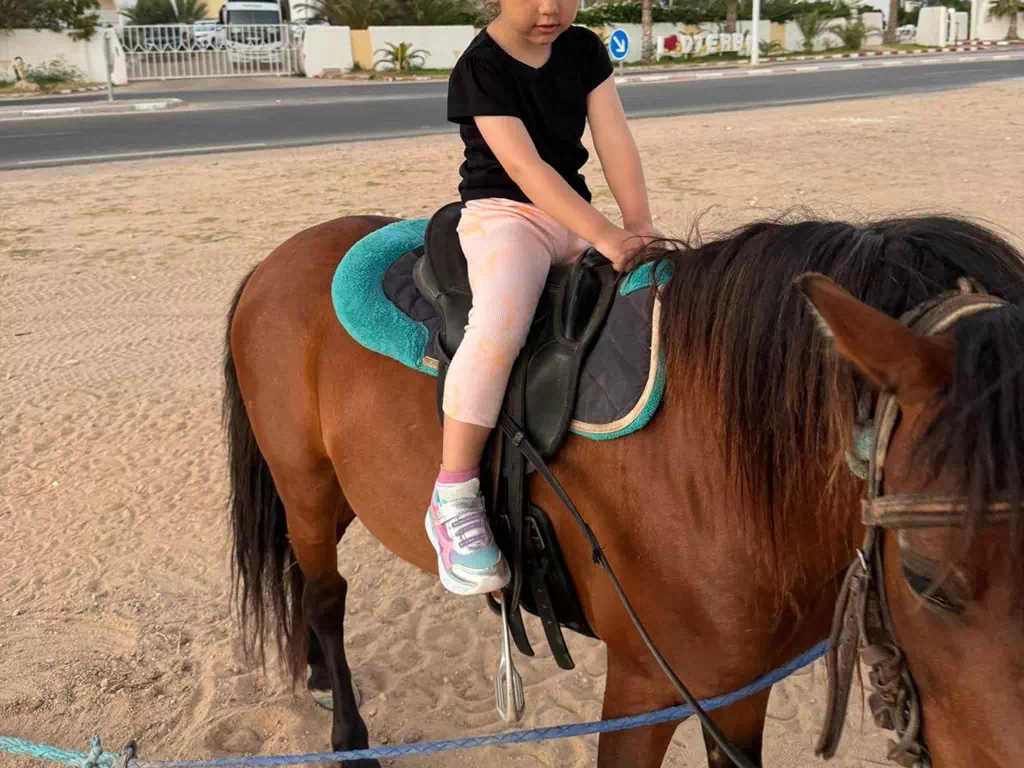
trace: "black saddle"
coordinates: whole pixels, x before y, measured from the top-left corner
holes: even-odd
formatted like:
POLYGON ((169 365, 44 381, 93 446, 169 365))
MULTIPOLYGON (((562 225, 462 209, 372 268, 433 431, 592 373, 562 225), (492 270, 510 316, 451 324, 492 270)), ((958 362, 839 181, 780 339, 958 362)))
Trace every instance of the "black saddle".
MULTIPOLYGON (((566 439, 576 399, 580 370, 607 317, 615 295, 618 278, 609 261, 591 248, 575 264, 552 267, 526 342, 513 367, 502 408, 544 458, 552 456, 566 439)), ((564 669, 575 668, 561 632, 563 626, 591 637, 595 636, 586 621, 547 514, 530 502, 526 474, 532 469, 518 449, 518 443, 496 430, 491 455, 498 483, 490 491, 489 512, 497 540, 512 568, 513 578, 505 593, 513 638, 523 654, 534 655, 521 620, 520 605, 540 618, 557 664, 564 669)), ((442 395, 448 366, 463 337, 472 301, 466 262, 456 230, 464 205, 453 202, 436 212, 426 227, 424 253, 413 268, 415 284, 435 308, 441 320, 434 351, 439 364, 437 402, 439 416, 443 422, 442 395)), ((500 612, 496 603, 488 596, 493 611, 500 612)))

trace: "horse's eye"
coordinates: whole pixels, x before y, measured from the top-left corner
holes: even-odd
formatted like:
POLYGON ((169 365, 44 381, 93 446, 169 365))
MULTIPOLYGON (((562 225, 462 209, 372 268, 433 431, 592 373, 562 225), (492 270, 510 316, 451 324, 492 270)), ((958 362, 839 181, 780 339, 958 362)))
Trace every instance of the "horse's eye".
POLYGON ((954 590, 943 585, 935 585, 932 575, 927 575, 905 564, 903 568, 904 577, 912 590, 932 605, 944 611, 958 616, 963 610, 963 602, 954 594, 954 590))

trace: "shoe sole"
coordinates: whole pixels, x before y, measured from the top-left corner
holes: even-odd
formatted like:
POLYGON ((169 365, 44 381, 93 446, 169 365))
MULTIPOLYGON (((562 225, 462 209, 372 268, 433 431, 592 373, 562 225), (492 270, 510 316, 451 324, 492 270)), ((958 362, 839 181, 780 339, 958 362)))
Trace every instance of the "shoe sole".
MULTIPOLYGON (((506 586, 510 578, 507 574, 507 566, 505 569, 506 573, 485 577, 477 583, 471 583, 465 582, 453 576, 446 570, 439 542, 436 540, 430 518, 430 510, 428 509, 425 518, 425 529, 429 540, 437 555, 437 564, 441 583, 449 591, 457 595, 465 596, 490 593, 501 589, 506 586)), ((503 557, 500 563, 504 564, 503 557)))

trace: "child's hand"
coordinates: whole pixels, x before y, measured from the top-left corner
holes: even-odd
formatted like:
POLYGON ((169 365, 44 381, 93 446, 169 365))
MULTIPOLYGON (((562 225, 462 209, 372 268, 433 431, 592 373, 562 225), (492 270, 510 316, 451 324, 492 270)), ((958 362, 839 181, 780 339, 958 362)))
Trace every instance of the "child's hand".
POLYGON ((664 240, 666 236, 654 227, 652 222, 648 221, 625 224, 626 230, 644 239, 644 245, 648 245, 653 240, 664 240))
POLYGON ((655 241, 664 239, 664 235, 649 222, 631 225, 625 229, 614 227, 605 239, 597 242, 595 246, 599 252, 611 261, 615 270, 621 272, 636 252, 655 241))
POLYGON ((621 272, 636 250, 644 244, 643 240, 631 232, 613 226, 606 236, 594 243, 595 248, 610 261, 617 272, 621 272))

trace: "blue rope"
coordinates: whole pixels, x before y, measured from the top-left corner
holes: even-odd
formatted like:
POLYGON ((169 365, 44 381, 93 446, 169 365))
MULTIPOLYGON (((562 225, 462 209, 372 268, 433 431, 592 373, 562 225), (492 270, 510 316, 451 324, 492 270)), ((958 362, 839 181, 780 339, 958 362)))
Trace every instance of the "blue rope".
MULTIPOLYGON (((522 744, 644 727, 679 720, 693 715, 692 709, 685 704, 643 714, 601 721, 561 726, 552 726, 484 736, 328 753, 240 757, 206 760, 174 761, 132 760, 130 768, 237 768, 241 766, 289 766, 380 758, 392 758, 413 755, 429 755, 452 750, 469 749, 492 745, 522 744)), ((822 657, 828 650, 827 639, 777 669, 732 693, 700 701, 701 706, 709 711, 728 705, 766 689, 822 657)), ((9 751, 82 768, 108 765, 116 756, 107 754, 100 755, 98 738, 93 740, 93 762, 83 762, 92 755, 61 750, 21 740, 0 737, 0 752, 9 751)))
POLYGON ((103 753, 99 736, 92 736, 89 752, 72 751, 15 738, 0 736, 0 753, 23 755, 44 761, 64 764, 76 768, 105 768, 118 756, 108 753, 103 753))

